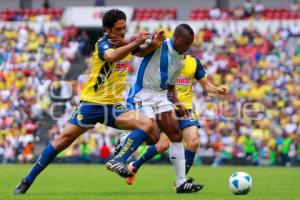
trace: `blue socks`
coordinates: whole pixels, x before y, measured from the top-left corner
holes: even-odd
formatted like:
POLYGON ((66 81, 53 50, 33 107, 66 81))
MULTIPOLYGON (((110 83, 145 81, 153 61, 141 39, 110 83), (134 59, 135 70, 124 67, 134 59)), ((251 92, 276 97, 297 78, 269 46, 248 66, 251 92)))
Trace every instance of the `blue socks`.
POLYGON ((44 170, 47 166, 47 165, 51 163, 56 156, 58 152, 55 150, 52 144, 48 144, 44 149, 38 159, 29 173, 25 178, 25 179, 31 183, 33 183, 33 182, 40 172, 44 170))
MULTIPOLYGON (((134 162, 133 163, 134 168, 137 170, 146 162, 150 160, 156 155, 159 153, 156 148, 155 145, 151 145, 153 146, 149 146, 147 150, 139 159, 134 162)), ((185 149, 186 168, 186 174, 188 173, 190 169, 193 164, 195 156, 196 153, 189 150, 185 149)))
POLYGON ((190 169, 193 164, 195 156, 196 153, 191 151, 187 149, 185 149, 185 153, 186 165, 186 174, 188 173, 190 169))
POLYGON ((138 147, 144 142, 145 142, 148 136, 145 131, 144 131, 140 129, 135 129, 128 135, 124 146, 118 155, 115 156, 114 159, 115 160, 123 162, 127 162, 125 161, 131 156, 133 152, 137 150, 138 147))
POLYGON ((137 170, 146 162, 150 160, 156 155, 159 153, 156 148, 155 145, 151 145, 153 146, 149 146, 144 154, 137 160, 133 163, 134 168, 137 170))

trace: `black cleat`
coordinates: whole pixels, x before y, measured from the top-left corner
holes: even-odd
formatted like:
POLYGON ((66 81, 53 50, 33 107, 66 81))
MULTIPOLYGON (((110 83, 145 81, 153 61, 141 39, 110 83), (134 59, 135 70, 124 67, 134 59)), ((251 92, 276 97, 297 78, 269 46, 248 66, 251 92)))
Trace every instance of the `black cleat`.
POLYGON ((203 184, 195 184, 191 182, 194 181, 190 179, 188 180, 178 187, 176 188, 176 192, 179 193, 191 193, 200 191, 204 186, 203 184))
POLYGON ((30 182, 23 178, 21 182, 17 185, 14 191, 14 194, 17 195, 25 194, 28 189, 30 188, 31 184, 30 182))
POLYGON ((113 160, 113 159, 111 160, 106 163, 106 167, 107 169, 116 173, 122 177, 125 178, 131 177, 132 175, 132 174, 127 168, 125 164, 119 161, 113 160))

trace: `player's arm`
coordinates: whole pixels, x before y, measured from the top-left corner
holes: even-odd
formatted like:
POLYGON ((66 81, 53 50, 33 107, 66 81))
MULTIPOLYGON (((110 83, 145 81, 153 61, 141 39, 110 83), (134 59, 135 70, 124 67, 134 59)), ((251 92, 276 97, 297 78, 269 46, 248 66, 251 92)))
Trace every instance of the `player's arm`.
POLYGON ((136 38, 132 41, 124 46, 119 47, 115 49, 109 48, 103 45, 102 47, 100 43, 100 58, 106 61, 113 63, 124 58, 129 54, 135 49, 139 47, 142 43, 144 43, 147 38, 147 35, 145 34, 138 34, 136 38))
POLYGON ((196 59, 197 63, 197 67, 195 75, 195 79, 200 83, 202 87, 206 92, 221 95, 227 95, 227 89, 223 87, 218 87, 213 84, 209 81, 208 80, 206 76, 206 72, 203 67, 199 59, 196 59))
POLYGON ((209 82, 205 76, 204 78, 198 81, 201 85, 204 90, 209 93, 221 95, 227 95, 227 93, 228 93, 226 88, 224 87, 218 87, 213 84, 210 81, 209 82))
POLYGON ((132 53, 136 56, 140 57, 144 57, 151 53, 161 46, 164 41, 166 38, 165 33, 164 35, 164 31, 160 31, 159 33, 153 35, 152 41, 151 41, 150 45, 146 46, 148 47, 141 48, 140 46, 140 49, 136 52, 138 53, 132 53))

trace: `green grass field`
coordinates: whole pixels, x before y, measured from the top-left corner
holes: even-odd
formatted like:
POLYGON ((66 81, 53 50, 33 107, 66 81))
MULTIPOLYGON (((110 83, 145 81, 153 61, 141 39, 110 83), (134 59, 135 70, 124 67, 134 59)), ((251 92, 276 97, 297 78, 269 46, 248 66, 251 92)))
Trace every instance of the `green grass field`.
POLYGON ((26 195, 18 196, 13 196, 12 191, 15 186, 31 167, 31 165, 0 165, 0 200, 13 199, 39 200, 46 199, 68 199, 72 200, 77 199, 84 200, 91 199, 115 200, 113 199, 148 200, 148 199, 163 200, 172 199, 197 200, 201 199, 206 200, 230 200, 234 199, 265 200, 300 200, 300 168, 262 167, 241 167, 235 166, 215 168, 200 166, 196 166, 191 170, 190 175, 205 184, 204 189, 198 193, 190 194, 177 194, 173 191, 172 186, 174 175, 173 168, 169 165, 147 165, 142 168, 137 176, 136 181, 133 186, 128 186, 122 178, 113 173, 106 170, 104 165, 51 165, 41 174, 26 195), (227 182, 230 175, 236 171, 246 171, 252 176, 254 186, 252 191, 247 196, 237 196, 230 193, 227 182))

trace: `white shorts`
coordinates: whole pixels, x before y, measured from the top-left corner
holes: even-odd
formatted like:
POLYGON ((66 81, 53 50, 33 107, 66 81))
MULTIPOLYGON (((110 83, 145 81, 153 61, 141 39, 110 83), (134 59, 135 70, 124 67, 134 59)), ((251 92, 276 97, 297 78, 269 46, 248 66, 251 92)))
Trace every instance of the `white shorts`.
POLYGON ((158 114, 172 110, 174 110, 173 103, 168 100, 167 95, 167 90, 162 91, 158 91, 144 88, 136 94, 133 99, 134 108, 144 114, 148 117, 151 118, 155 118, 155 115, 158 114))

